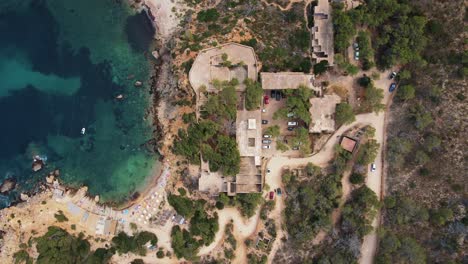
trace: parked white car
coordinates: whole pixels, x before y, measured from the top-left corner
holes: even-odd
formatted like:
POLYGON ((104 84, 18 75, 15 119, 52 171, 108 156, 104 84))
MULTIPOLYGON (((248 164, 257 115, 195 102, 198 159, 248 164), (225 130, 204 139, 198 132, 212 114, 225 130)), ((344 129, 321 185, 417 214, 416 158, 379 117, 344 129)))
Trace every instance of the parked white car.
POLYGON ((376 169, 376 165, 377 164, 373 163, 371 165, 371 170, 373 173, 376 169))
POLYGON ((265 149, 270 149, 270 145, 263 145, 262 148, 265 149))

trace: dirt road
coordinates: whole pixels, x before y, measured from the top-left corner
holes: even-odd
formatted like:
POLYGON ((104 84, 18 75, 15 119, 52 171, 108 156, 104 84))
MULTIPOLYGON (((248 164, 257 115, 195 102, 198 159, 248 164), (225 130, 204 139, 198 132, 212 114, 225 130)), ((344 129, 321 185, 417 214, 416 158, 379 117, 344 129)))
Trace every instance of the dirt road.
MULTIPOLYGON (((378 117, 374 120, 373 125, 376 130, 375 136, 377 141, 380 145, 380 148, 377 156, 375 160, 376 168, 374 172, 368 170, 368 176, 366 180, 366 185, 375 192, 380 200, 383 196, 382 189, 381 189, 384 183, 383 179, 385 178, 383 167, 383 154, 386 137, 386 116, 388 111, 392 96, 388 91, 389 87, 392 82, 388 77, 391 71, 386 71, 381 75, 379 80, 375 81, 375 86, 384 90, 384 99, 383 101, 386 106, 386 111, 379 113, 378 117)), ((374 258, 377 246, 377 238, 376 229, 380 222, 380 211, 374 221, 373 219, 372 225, 374 228, 373 232, 366 236, 364 238, 361 248, 361 257, 358 263, 365 264, 372 264, 374 258)))

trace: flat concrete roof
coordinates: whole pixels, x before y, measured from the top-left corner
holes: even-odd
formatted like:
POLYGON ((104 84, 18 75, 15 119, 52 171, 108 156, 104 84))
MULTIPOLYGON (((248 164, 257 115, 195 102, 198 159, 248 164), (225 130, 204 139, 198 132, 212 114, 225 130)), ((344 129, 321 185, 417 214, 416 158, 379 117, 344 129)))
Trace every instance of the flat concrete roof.
POLYGON ((335 131, 335 124, 334 115, 336 108, 336 106, 341 100, 339 96, 335 94, 331 94, 320 98, 316 97, 310 99, 311 107, 309 111, 311 115, 311 122, 309 126, 309 133, 320 133, 325 132, 330 133, 335 131))
POLYGON ((274 73, 270 72, 260 72, 261 78, 261 82, 263 90, 269 90, 292 89, 296 89, 302 85, 307 87, 311 89, 319 91, 320 89, 313 85, 314 80, 314 76, 311 74, 307 74, 300 72, 278 72, 274 73))
POLYGON ((314 26, 312 29, 312 40, 313 58, 318 62, 323 60, 327 60, 329 65, 334 65, 334 55, 333 32, 333 27, 331 15, 331 9, 330 4, 328 0, 318 0, 318 4, 314 9, 314 26))
POLYGON ((244 79, 249 78, 256 81, 258 72, 257 68, 258 62, 254 51, 252 47, 247 46, 236 43, 228 43, 215 47, 202 50, 197 56, 193 64, 189 73, 189 80, 191 85, 197 94, 200 87, 205 86, 208 91, 214 88, 211 83, 215 79, 223 81, 228 81, 234 78, 238 78, 240 85, 236 88, 242 91, 246 88, 242 83, 244 79), (227 60, 231 62, 231 64, 236 66, 229 67, 223 66, 223 54, 227 54, 227 60))
POLYGON ((242 157, 250 157, 261 156, 262 152, 261 145, 261 139, 262 135, 261 126, 261 110, 248 111, 244 110, 238 110, 236 117, 236 138, 241 158, 242 157))
POLYGON ((259 170, 255 164, 255 157, 241 157, 240 170, 236 177, 236 193, 243 193, 260 192, 262 185, 262 176, 259 170))

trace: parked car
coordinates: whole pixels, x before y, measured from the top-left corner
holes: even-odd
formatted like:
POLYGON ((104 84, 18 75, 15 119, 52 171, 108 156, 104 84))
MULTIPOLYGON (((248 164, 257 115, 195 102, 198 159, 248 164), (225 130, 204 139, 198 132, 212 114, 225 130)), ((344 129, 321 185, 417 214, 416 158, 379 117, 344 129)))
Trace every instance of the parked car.
POLYGON ((299 146, 295 146, 291 148, 293 149, 291 150, 299 150, 299 146))
POLYGON ((262 124, 268 124, 268 120, 262 120, 262 124))
POLYGON ((262 148, 265 149, 270 149, 270 145, 262 145, 262 148))
POLYGON ((271 98, 275 98, 275 95, 276 91, 275 90, 271 90, 270 93, 271 98))
POLYGON ((397 73, 394 71, 392 71, 389 77, 389 79, 392 79, 396 77, 397 73))
POLYGON ((263 139, 262 142, 264 144, 271 144, 272 141, 269 139, 263 139))
POLYGON ((269 199, 272 200, 274 199, 274 193, 272 190, 269 194, 269 199))
POLYGON ((356 49, 360 48, 359 47, 358 43, 356 42, 353 43, 353 48, 356 49))
POLYGON ((297 122, 291 121, 286 124, 289 126, 296 126, 299 124, 297 122))
POLYGON ((269 104, 269 97, 270 96, 266 95, 264 97, 264 104, 269 104))
POLYGON ((371 170, 373 173, 376 169, 376 165, 377 164, 373 163, 371 165, 371 170))
POLYGON ((294 129, 294 127, 291 127, 291 126, 286 129, 289 131, 293 131, 294 129))
POLYGON ((268 167, 267 170, 268 175, 271 171, 268 167))
POLYGON ((294 113, 290 112, 292 113, 287 113, 287 117, 289 118, 294 116, 294 113))
POLYGON ((396 83, 392 83, 389 88, 389 92, 393 92, 396 88, 396 83))
POLYGON ((262 110, 262 113, 265 113, 266 111, 266 109, 264 107, 262 110))
POLYGON ((281 188, 277 188, 276 191, 277 195, 280 196, 282 195, 282 191, 281 188))
POLYGON ((354 56, 354 58, 355 60, 359 60, 359 51, 355 51, 354 56))
POLYGON ((262 138, 270 138, 273 136, 266 134, 262 136, 264 137, 262 138))
POLYGON ((279 101, 280 101, 281 97, 281 92, 277 91, 279 92, 276 92, 276 100, 279 101))

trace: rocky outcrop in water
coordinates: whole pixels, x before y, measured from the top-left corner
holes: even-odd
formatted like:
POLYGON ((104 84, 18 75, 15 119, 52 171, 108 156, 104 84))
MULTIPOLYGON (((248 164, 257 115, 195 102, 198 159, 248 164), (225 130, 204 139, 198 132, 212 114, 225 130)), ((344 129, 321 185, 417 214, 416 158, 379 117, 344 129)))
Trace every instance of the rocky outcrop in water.
POLYGON ((16 180, 12 178, 7 178, 9 179, 4 180, 2 184, 0 186, 0 193, 3 194, 7 194, 15 188, 16 184, 16 180))

